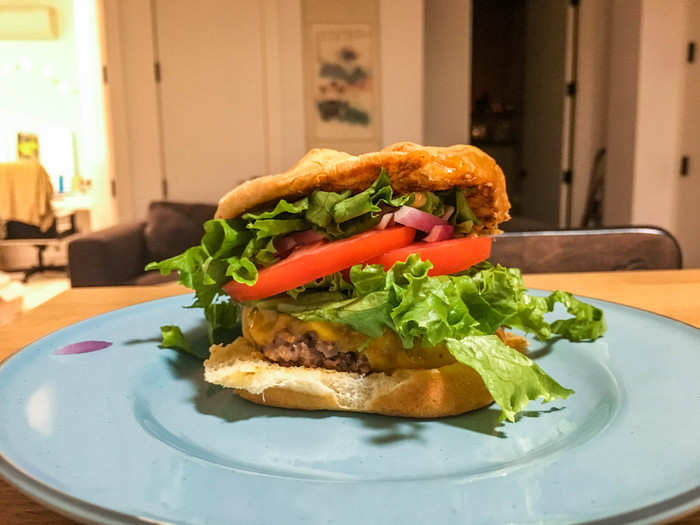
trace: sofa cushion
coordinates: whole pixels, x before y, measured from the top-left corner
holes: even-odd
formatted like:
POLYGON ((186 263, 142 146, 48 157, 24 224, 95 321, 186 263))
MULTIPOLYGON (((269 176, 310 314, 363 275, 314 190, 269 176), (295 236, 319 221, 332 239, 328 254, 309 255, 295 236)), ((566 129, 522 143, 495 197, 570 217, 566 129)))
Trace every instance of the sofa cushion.
POLYGON ((147 219, 146 227, 144 232, 148 258, 149 260, 162 260, 178 254, 190 247, 200 243, 203 232, 203 223, 212 218, 216 210, 216 205, 184 203, 165 201, 155 201, 150 204, 147 219))

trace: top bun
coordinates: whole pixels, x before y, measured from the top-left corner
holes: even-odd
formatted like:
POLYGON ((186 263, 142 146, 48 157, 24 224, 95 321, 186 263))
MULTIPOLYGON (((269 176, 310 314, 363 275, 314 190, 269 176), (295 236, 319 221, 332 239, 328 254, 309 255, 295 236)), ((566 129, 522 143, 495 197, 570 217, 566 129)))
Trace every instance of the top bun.
POLYGON ((215 218, 232 219, 269 203, 274 203, 283 198, 288 200, 300 198, 316 190, 335 191, 351 190, 356 192, 363 191, 373 183, 383 167, 387 172, 393 189, 401 194, 417 191, 436 191, 459 187, 472 190, 467 197, 469 205, 481 222, 475 229, 479 234, 499 233, 498 225, 510 218, 508 212, 510 205, 507 197, 503 172, 492 158, 478 148, 467 145, 457 145, 446 147, 427 147, 408 142, 392 144, 380 151, 356 156, 330 149, 312 149, 291 169, 281 174, 265 176, 250 180, 236 187, 220 199, 215 218))

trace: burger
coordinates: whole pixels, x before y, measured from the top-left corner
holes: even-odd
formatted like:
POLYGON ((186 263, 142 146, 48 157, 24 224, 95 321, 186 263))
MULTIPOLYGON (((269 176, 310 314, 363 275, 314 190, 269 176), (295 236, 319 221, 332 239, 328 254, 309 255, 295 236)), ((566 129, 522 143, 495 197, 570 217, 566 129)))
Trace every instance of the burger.
MULTIPOLYGON (((180 282, 195 291, 194 307, 202 308, 209 325, 211 347, 203 368, 205 381, 232 389, 238 396, 258 404, 296 409, 357 411, 409 417, 430 418, 460 414, 497 402, 503 418, 514 421, 518 412, 534 399, 546 401, 568 397, 573 391, 560 385, 526 355, 528 341, 512 329, 546 340, 555 335, 575 341, 597 339, 606 329, 602 311, 560 290, 543 297, 526 293, 519 270, 488 263, 491 246, 500 224, 509 219, 509 205, 503 172, 492 158, 473 146, 428 147, 400 142, 377 152, 356 156, 329 149, 312 149, 289 171, 246 181, 220 199, 214 219, 205 223, 202 243, 175 257, 146 266, 166 274, 177 270, 180 282), (544 318, 559 302, 571 316, 551 322, 544 318)), ((163 345, 188 349, 189 344, 177 326, 163 326, 163 345)))

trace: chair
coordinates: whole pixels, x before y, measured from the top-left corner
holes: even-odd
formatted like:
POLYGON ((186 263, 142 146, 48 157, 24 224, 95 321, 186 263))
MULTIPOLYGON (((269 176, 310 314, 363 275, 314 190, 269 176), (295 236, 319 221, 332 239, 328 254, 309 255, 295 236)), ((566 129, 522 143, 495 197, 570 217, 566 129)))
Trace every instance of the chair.
POLYGON ((48 270, 66 270, 66 266, 48 265, 44 264, 44 252, 48 247, 61 244, 65 238, 76 232, 74 213, 63 217, 56 217, 51 203, 53 188, 48 174, 38 161, 21 161, 10 163, 0 163, 0 247, 32 246, 37 249, 38 264, 27 268, 15 269, 24 272, 24 283, 34 274, 48 270), (69 224, 65 225, 66 218, 69 224))
POLYGON ((682 267, 682 255, 678 242, 670 233, 660 228, 647 226, 637 227, 614 227, 598 229, 581 229, 517 232, 508 232, 494 237, 490 262, 520 268, 523 273, 547 273, 666 269, 678 269, 682 267))
POLYGON ((50 270, 57 271, 67 271, 67 265, 47 265, 44 261, 44 253, 47 248, 60 245, 76 232, 75 219, 74 215, 69 215, 70 225, 68 229, 58 230, 55 221, 47 232, 42 232, 35 226, 16 221, 7 221, 6 226, 6 238, 0 241, 0 247, 23 246, 31 246, 37 249, 37 264, 26 268, 18 268, 11 270, 24 273, 23 282, 27 282, 32 275, 50 270))

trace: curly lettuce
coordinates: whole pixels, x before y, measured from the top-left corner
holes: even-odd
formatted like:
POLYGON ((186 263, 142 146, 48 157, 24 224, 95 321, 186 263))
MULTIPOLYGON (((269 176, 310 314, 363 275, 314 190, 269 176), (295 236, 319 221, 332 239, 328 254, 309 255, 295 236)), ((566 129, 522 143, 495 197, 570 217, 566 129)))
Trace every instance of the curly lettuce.
POLYGON ((569 396, 573 391, 562 386, 549 376, 529 358, 504 344, 494 333, 501 326, 518 328, 544 340, 556 334, 574 341, 597 339, 606 329, 605 319, 601 310, 578 300, 566 292, 556 291, 546 297, 532 296, 526 293, 519 270, 484 264, 460 275, 428 277, 431 262, 422 261, 414 253, 406 261, 397 263, 387 272, 380 265, 354 266, 350 272, 351 288, 337 286, 333 289, 314 287, 298 290, 294 299, 285 294, 251 303, 259 308, 276 310, 306 321, 323 321, 345 324, 371 338, 379 337, 388 329, 398 334, 407 349, 418 342, 429 347, 444 343, 456 360, 474 369, 480 374, 493 398, 501 408, 503 417, 513 421, 517 413, 531 401, 540 398, 545 402, 569 396), (573 317, 548 323, 544 315, 552 312, 558 303, 562 304, 573 317))

